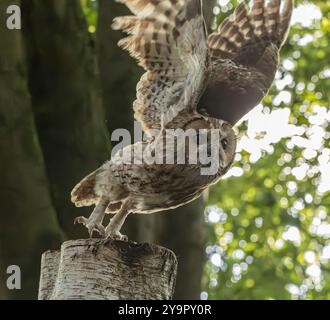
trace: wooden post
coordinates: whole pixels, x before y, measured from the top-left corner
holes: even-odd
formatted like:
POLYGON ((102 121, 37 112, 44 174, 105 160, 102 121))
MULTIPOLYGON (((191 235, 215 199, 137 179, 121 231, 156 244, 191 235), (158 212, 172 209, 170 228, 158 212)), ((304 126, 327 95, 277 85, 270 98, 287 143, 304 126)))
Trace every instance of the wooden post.
POLYGON ((39 291, 39 300, 143 300, 168 300, 173 297, 177 268, 177 260, 173 252, 165 248, 148 243, 140 244, 129 242, 110 240, 106 242, 100 239, 85 239, 64 242, 60 251, 47 251, 42 255, 39 291))

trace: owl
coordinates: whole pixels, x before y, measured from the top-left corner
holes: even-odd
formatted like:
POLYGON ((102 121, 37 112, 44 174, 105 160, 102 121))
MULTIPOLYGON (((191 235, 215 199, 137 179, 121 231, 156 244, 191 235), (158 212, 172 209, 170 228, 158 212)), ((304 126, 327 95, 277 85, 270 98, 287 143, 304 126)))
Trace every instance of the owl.
POLYGON ((76 218, 75 223, 80 223, 86 226, 91 237, 94 231, 106 237, 125 240, 120 230, 130 212, 148 214, 181 206, 199 197, 205 189, 217 182, 229 169, 234 159, 236 144, 236 138, 232 127, 248 112, 259 103, 267 93, 274 79, 279 63, 279 52, 288 32, 293 8, 293 0, 285 0, 282 6, 281 0, 253 0, 251 9, 243 1, 231 16, 223 21, 217 30, 209 36, 203 15, 203 0, 118 0, 129 8, 133 15, 115 18, 112 29, 125 31, 129 35, 119 42, 119 46, 128 51, 146 71, 137 86, 137 98, 133 106, 135 118, 141 123, 147 139, 122 149, 109 161, 81 181, 73 190, 71 194, 72 202, 78 207, 96 205, 89 218, 81 217, 76 218), (201 161, 176 163, 150 163, 142 158, 145 153, 152 154, 159 149, 166 155, 170 149, 176 157, 180 149, 188 152, 195 147, 200 151, 202 146, 207 152, 214 148, 218 151, 214 157, 219 165, 214 172, 207 174, 200 173, 208 165, 201 161), (186 132, 190 130, 206 132, 206 136, 216 131, 218 144, 197 137, 192 144, 177 147, 178 143, 164 144, 165 133, 172 132, 178 128, 186 132), (106 212, 113 215, 107 227, 102 226, 106 212), (138 161, 132 161, 132 155, 136 156, 138 161))

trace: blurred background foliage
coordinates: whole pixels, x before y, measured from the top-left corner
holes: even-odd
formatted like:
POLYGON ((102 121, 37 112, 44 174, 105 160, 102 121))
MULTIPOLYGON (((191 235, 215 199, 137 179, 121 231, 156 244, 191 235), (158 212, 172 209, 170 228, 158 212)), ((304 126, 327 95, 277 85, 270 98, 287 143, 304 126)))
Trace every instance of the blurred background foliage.
MULTIPOLYGON (((275 84, 262 104, 249 114, 237 128, 240 137, 238 152, 234 166, 225 179, 211 189, 209 206, 204 214, 208 223, 208 245, 206 251, 209 258, 206 266, 203 280, 204 288, 202 298, 219 299, 330 299, 330 218, 329 214, 330 194, 330 116, 329 103, 330 81, 330 1, 296 1, 297 6, 293 20, 293 24, 288 41, 282 51, 282 63, 276 78, 275 84)), ((232 11, 235 1, 220 0, 217 10, 219 22, 232 11)))

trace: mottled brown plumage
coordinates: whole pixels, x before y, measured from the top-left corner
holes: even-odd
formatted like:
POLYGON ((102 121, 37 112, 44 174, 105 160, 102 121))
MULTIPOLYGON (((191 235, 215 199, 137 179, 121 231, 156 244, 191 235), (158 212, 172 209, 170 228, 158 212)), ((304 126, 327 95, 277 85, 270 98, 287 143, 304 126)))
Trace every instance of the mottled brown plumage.
POLYGON ((267 7, 264 0, 254 0, 251 11, 242 3, 236 10, 233 16, 225 20, 216 32, 208 36, 203 16, 203 0, 118 0, 129 8, 134 15, 115 18, 113 25, 113 29, 125 31, 129 36, 120 41, 119 45, 130 53, 146 71, 137 87, 137 98, 134 104, 135 118, 142 123, 143 128, 149 137, 147 141, 137 143, 118 152, 112 159, 79 183, 72 192, 72 201, 78 206, 97 205, 89 219, 83 217, 77 218, 76 222, 83 223, 89 229, 90 235, 95 230, 107 236, 122 238, 119 230, 130 212, 151 213, 180 206, 198 197, 210 185, 217 182, 222 175, 228 170, 234 158, 236 143, 236 138, 231 126, 242 116, 261 101, 271 85, 278 66, 278 53, 287 33, 292 10, 292 0, 286 0, 284 10, 280 10, 281 0, 269 0, 267 7), (218 130, 219 143, 215 144, 198 138, 187 145, 181 144, 178 149, 175 143, 164 143, 163 135, 172 129, 181 129, 185 131, 205 129, 210 136, 213 129, 218 130), (218 152, 212 160, 218 161, 219 165, 216 171, 208 174, 200 174, 208 165, 199 159, 194 163, 188 163, 187 153, 195 148, 211 152, 215 147, 218 152), (179 157, 180 149, 186 151, 183 163, 164 164, 150 163, 144 159, 143 154, 154 155, 160 150, 165 154, 173 150, 175 157, 179 157), (105 231, 102 223, 105 212, 115 213, 105 231), (140 161, 132 163, 132 154, 138 155, 140 161))
POLYGON ((208 84, 198 105, 198 110, 216 118, 225 120, 233 125, 261 101, 268 91, 274 79, 279 63, 279 51, 286 38, 293 9, 293 1, 270 0, 266 6, 266 0, 254 0, 250 12, 244 2, 240 4, 235 11, 234 15, 224 20, 216 32, 208 36, 209 54, 211 61, 209 68, 208 84), (284 8, 280 11, 282 2, 284 2, 284 8))

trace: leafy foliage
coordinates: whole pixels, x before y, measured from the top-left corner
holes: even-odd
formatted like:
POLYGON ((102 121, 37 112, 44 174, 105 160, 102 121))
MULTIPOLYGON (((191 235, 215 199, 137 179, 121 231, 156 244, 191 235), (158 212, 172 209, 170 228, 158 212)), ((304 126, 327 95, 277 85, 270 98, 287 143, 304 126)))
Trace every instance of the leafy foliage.
MULTIPOLYGON (((292 28, 288 41, 282 51, 282 63, 275 84, 264 101, 238 128, 240 139, 236 162, 225 180, 212 188, 209 206, 205 213, 209 228, 209 242, 206 251, 209 259, 205 269, 203 298, 218 299, 330 299, 330 221, 329 216, 330 192, 330 112, 329 108, 330 72, 329 60, 330 1, 298 1, 292 28)), ((235 3, 223 0, 220 4, 219 21, 233 11, 235 3)))
POLYGON ((87 20, 88 25, 89 25, 88 29, 90 33, 94 33, 96 30, 98 14, 98 2, 95 0, 80 0, 83 10, 87 20))

